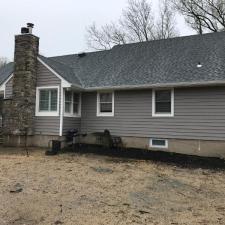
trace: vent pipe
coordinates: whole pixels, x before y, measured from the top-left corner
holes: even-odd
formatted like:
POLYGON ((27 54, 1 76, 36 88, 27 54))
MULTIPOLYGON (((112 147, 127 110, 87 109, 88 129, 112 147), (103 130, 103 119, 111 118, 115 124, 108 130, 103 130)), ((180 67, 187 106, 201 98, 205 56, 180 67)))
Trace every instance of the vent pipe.
POLYGON ((33 23, 27 23, 27 27, 29 30, 29 34, 32 34, 32 32, 34 25, 33 23))
POLYGON ((34 24, 30 23, 27 23, 27 27, 22 27, 21 30, 21 34, 32 34, 32 29, 33 31, 34 24))

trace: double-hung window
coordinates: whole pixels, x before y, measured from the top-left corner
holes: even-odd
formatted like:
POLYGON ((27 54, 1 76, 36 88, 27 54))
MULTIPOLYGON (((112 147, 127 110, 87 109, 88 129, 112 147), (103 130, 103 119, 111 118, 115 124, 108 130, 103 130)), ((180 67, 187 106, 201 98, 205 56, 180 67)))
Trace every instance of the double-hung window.
POLYGON ((70 90, 65 90, 65 94, 64 97, 65 101, 64 114, 66 116, 70 116, 74 117, 82 115, 81 114, 81 97, 79 93, 74 92, 70 90))
POLYGON ((97 94, 97 116, 114 116, 114 92, 100 92, 98 93, 97 94))
POLYGON ((174 116, 174 90, 172 89, 163 89, 161 90, 153 90, 152 95, 152 116, 159 117, 170 117, 174 116))
POLYGON ((59 114, 59 98, 58 93, 59 95, 59 91, 58 87, 39 87, 37 88, 36 97, 36 116, 58 116, 59 114))

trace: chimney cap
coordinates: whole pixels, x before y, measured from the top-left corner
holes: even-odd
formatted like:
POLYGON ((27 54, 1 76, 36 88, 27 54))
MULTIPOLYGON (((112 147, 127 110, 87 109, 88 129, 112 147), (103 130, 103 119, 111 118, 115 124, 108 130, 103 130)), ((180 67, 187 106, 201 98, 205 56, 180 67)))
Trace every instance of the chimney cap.
POLYGON ((27 27, 29 28, 33 28, 34 26, 34 24, 32 23, 27 23, 27 27))
POLYGON ((28 34, 29 33, 29 29, 26 27, 22 27, 21 30, 21 34, 28 34))

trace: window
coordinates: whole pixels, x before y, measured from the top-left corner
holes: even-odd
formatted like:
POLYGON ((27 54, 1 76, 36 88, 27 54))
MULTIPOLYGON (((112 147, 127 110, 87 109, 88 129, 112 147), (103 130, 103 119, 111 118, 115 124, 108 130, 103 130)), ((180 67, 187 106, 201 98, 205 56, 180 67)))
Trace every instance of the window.
POLYGON ((80 116, 81 112, 81 101, 80 94, 78 93, 76 93, 70 90, 65 90, 64 95, 65 93, 65 100, 64 115, 67 116, 80 116))
POLYGON ((59 114, 59 101, 59 91, 58 87, 38 87, 36 93, 36 116, 58 116, 59 114))
POLYGON ((168 140, 164 139, 150 139, 150 147, 157 148, 168 148, 168 140))
POLYGON ((102 92, 97 94, 97 116, 114 116, 114 92, 102 92))
POLYGON ((170 117, 174 116, 174 90, 168 89, 166 90, 153 90, 152 97, 152 116, 159 117, 170 117))

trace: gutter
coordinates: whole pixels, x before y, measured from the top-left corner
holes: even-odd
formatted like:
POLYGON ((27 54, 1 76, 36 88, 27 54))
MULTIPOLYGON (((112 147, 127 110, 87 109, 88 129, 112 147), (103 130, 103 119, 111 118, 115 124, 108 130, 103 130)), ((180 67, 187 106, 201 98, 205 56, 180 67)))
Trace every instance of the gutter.
POLYGON ((130 85, 112 86, 93 87, 83 89, 84 91, 88 91, 107 90, 126 90, 143 89, 147 89, 162 88, 187 87, 191 87, 208 86, 212 86, 225 85, 225 80, 223 81, 211 81, 193 82, 189 82, 171 83, 164 84, 160 83, 155 84, 137 85, 130 85))

